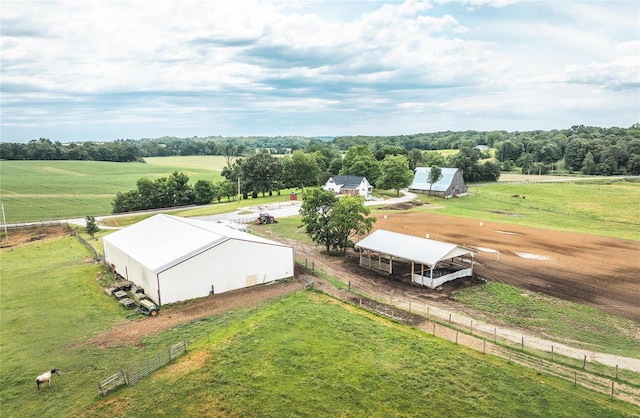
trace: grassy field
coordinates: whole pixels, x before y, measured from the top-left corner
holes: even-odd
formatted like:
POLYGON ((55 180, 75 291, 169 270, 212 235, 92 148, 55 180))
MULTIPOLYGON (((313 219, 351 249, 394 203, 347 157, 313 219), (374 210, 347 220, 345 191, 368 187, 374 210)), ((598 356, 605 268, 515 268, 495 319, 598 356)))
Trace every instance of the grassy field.
POLYGON ((634 240, 640 240, 640 182, 621 181, 598 184, 578 182, 514 184, 502 184, 498 183, 485 186, 471 186, 469 190, 470 196, 456 199, 439 199, 420 194, 420 199, 433 205, 434 209, 427 206, 415 210, 433 210, 443 214, 488 221, 595 235, 634 240), (526 198, 512 198, 513 193, 526 198))
POLYGON ((527 291, 508 285, 497 283, 487 283, 481 286, 476 286, 456 293, 456 298, 467 307, 473 308, 509 324, 530 330, 536 335, 544 335, 557 340, 570 340, 573 347, 631 357, 640 357, 640 323, 605 313, 599 310, 583 305, 561 300, 539 293, 527 291))
POLYGON ((548 376, 464 348, 341 303, 321 294, 303 291, 255 307, 185 324, 144 340, 141 346, 102 349, 82 343, 88 338, 130 318, 115 301, 104 294, 98 282, 99 266, 93 264, 86 250, 72 236, 18 247, 2 253, 0 324, 2 373, 0 383, 3 416, 261 416, 499 416, 627 416, 640 411, 635 407, 548 376), (97 382, 119 370, 134 370, 137 365, 179 340, 186 340, 190 353, 131 387, 125 387, 104 398, 97 394, 97 382), (52 367, 62 368, 63 376, 55 377, 51 389, 36 391, 35 376, 52 367))
POLYGON ((191 157, 149 158, 147 164, 135 163, 119 163, 84 161, 1 161, 0 166, 0 200, 4 206, 8 223, 33 221, 104 215, 111 213, 111 203, 117 192, 125 192, 135 188, 138 178, 145 177, 152 179, 169 176, 174 171, 183 172, 188 175, 191 185, 202 178, 217 181, 222 180, 220 173, 225 158, 218 156, 191 157))

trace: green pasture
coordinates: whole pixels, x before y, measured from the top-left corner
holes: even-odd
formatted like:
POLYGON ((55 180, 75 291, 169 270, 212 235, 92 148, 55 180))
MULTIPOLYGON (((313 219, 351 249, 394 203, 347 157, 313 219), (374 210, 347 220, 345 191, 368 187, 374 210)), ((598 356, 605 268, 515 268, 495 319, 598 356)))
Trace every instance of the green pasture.
MULTIPOLYGON (((419 199, 430 204, 413 210, 422 211, 432 211, 443 214, 475 219, 480 221, 513 224, 546 229, 565 231, 632 240, 640 240, 640 182, 619 181, 596 183, 586 183, 581 181, 550 183, 492 184, 484 186, 471 186, 469 190, 470 196, 450 199, 437 198, 420 194, 419 199), (526 198, 513 198, 514 193, 526 198)), ((385 211, 375 210, 372 215, 383 213, 385 211)))
POLYGON ((89 161, 0 161, 0 200, 4 206, 7 223, 24 222, 111 214, 111 204, 117 192, 125 192, 136 188, 136 183, 139 178, 146 177, 152 179, 169 176, 174 171, 183 172, 188 175, 191 185, 202 178, 217 181, 222 180, 219 169, 224 163, 224 158, 219 156, 200 156, 196 157, 181 157, 151 158, 145 163, 120 163, 89 161))
MULTIPOLYGON (((543 416, 627 416, 640 411, 634 406, 513 364, 467 349, 344 304, 322 294, 303 291, 256 306, 186 323, 144 340, 140 346, 117 346, 107 349, 87 344, 87 340, 117 324, 135 320, 149 321, 121 308, 114 299, 105 295, 99 283, 100 266, 93 263, 86 250, 71 236, 3 250, 0 311, 1 363, 0 392, 3 416, 132 416, 274 416, 543 416), (123 387, 104 398, 97 393, 97 382, 120 370, 134 370, 145 361, 181 339, 188 343, 189 353, 131 387, 123 387), (53 367, 62 369, 63 376, 55 376, 51 388, 37 392, 35 376, 53 367)), ((167 307, 160 315, 171 315, 172 307, 167 307)))
POLYGON ((603 312, 592 307, 558 299, 539 293, 524 290, 500 283, 485 283, 487 284, 466 289, 456 293, 456 299, 467 307, 480 311, 484 314, 512 325, 532 331, 536 335, 543 335, 551 339, 579 348, 629 357, 640 358, 640 323, 603 312))

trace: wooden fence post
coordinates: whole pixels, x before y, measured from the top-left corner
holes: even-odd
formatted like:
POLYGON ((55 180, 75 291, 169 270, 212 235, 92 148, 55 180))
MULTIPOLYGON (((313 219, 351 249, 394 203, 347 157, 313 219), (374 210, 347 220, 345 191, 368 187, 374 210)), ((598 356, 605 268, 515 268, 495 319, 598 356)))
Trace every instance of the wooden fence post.
POLYGON ((614 397, 614 381, 612 381, 611 384, 611 399, 615 398, 614 397))
POLYGON ((587 356, 585 354, 583 362, 583 367, 582 365, 583 370, 585 369, 586 365, 586 360, 587 356))
POLYGON ((554 359, 554 348, 552 344, 551 346, 551 359, 552 363, 554 359))

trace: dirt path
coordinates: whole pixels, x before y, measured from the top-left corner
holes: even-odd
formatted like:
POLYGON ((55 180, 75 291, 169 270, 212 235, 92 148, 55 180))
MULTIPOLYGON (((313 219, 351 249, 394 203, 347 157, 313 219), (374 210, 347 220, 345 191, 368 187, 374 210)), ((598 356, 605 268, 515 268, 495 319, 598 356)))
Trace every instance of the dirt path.
POLYGON ((198 300, 194 302, 165 309, 157 317, 141 317, 137 320, 124 323, 115 326, 109 331, 91 338, 87 343, 106 348, 122 345, 140 345, 144 337, 155 335, 163 331, 193 320, 224 313, 236 308, 250 307, 262 301, 282 296, 303 289, 303 284, 295 280, 288 282, 255 287, 227 292, 198 300))

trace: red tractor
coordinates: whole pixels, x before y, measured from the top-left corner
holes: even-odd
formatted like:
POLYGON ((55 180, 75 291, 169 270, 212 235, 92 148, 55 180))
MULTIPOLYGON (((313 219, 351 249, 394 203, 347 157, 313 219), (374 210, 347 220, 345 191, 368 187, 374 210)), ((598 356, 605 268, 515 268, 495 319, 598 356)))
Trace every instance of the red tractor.
POLYGON ((277 221, 274 217, 267 213, 260 213, 259 217, 256 220, 256 224, 270 224, 277 223, 277 221))

